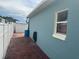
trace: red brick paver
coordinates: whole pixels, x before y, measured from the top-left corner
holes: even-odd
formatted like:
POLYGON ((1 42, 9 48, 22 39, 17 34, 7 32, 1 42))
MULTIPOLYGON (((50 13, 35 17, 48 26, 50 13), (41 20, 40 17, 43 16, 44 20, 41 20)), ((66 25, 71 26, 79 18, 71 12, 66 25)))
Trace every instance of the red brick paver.
POLYGON ((36 44, 29 38, 24 38, 22 33, 16 33, 18 34, 14 34, 12 39, 11 40, 10 44, 9 45, 5 59, 49 59, 47 55, 46 57, 46 54, 36 45, 38 44, 36 44))

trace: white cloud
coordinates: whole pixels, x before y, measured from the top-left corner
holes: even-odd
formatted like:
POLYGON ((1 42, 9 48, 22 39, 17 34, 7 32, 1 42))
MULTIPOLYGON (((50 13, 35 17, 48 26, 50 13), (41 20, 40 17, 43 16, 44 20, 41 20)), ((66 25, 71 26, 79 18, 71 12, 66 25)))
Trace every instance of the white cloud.
MULTIPOLYGON (((10 1, 0 1, 0 6, 5 8, 6 9, 10 11, 13 11, 14 9, 14 11, 22 12, 26 15, 33 9, 28 6, 25 6, 21 3, 16 2, 18 1, 12 1, 14 0, 10 1)), ((16 12, 16 13, 17 13, 18 12, 16 12)))
MULTIPOLYGON (((1 8, 3 8, 3 11, 4 11, 8 14, 6 15, 12 15, 10 16, 14 15, 12 16, 17 16, 21 17, 26 16, 30 13, 37 4, 43 0, 0 0, 0 11, 2 10, 1 8), (9 13, 7 13, 7 12, 8 12, 9 13)), ((4 14, 5 14, 5 13, 4 12, 4 14)))

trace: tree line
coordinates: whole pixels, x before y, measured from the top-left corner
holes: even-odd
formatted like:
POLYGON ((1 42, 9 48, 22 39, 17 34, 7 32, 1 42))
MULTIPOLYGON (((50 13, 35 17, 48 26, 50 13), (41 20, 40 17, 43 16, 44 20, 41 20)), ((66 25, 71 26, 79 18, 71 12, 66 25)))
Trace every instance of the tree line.
MULTIPOLYGON (((19 20, 12 18, 14 17, 4 16, 0 16, 0 18, 1 18, 5 19, 5 23, 10 22, 12 22, 17 23, 15 22, 19 20)), ((2 20, 3 19, 0 19, 0 23, 2 20)))

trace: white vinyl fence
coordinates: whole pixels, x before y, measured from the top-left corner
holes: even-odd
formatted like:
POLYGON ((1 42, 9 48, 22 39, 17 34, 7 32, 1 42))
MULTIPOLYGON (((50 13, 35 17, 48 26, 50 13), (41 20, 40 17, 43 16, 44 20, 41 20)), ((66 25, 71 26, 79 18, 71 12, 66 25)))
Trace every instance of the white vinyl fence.
POLYGON ((24 33, 24 31, 28 29, 28 25, 26 24, 21 23, 17 23, 16 22, 15 27, 16 32, 20 32, 24 33))
POLYGON ((14 28, 14 24, 12 23, 8 24, 2 23, 0 23, 0 59, 4 59, 8 46, 10 42, 10 40, 12 37, 14 28))

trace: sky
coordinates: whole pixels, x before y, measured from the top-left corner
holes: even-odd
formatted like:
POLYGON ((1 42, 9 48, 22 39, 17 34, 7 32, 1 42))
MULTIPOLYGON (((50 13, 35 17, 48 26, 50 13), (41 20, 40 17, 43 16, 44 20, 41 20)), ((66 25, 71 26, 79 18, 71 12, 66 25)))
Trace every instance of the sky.
POLYGON ((10 16, 14 18, 20 20, 17 22, 21 23, 25 23, 26 17, 39 3, 43 0, 0 0, 0 16, 10 16))

